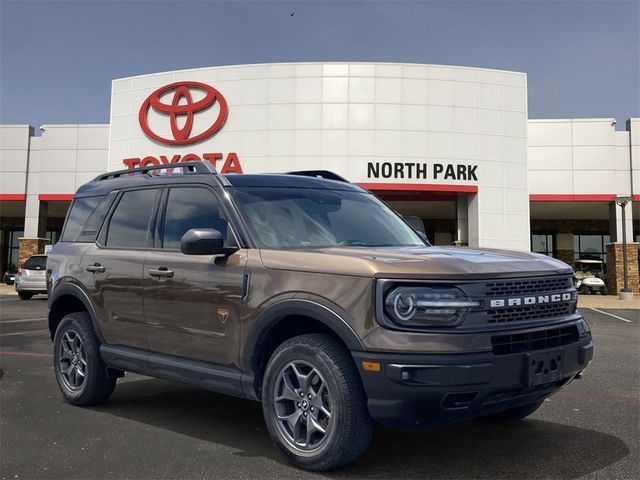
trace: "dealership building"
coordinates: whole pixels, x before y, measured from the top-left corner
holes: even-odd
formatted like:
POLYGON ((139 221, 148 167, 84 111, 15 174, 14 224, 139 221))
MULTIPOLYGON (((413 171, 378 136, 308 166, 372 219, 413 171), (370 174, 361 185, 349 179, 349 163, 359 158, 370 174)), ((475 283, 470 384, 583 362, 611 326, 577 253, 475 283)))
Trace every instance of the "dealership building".
POLYGON ((530 250, 551 255, 573 265, 580 258, 605 260, 609 293, 617 292, 622 286, 623 211, 615 199, 631 198, 624 210, 630 288, 638 294, 638 242, 640 235, 640 195, 633 190, 640 186, 640 118, 627 119, 625 130, 617 130, 614 118, 562 119, 528 119, 527 74, 515 72, 455 66, 381 63, 280 63, 190 69, 113 80, 108 125, 41 125, 41 133, 29 125, 0 125, 0 268, 2 272, 57 241, 75 189, 105 171, 194 160, 209 161, 222 173, 244 173, 328 170, 366 187, 402 214, 421 217, 429 239, 435 244, 530 250))

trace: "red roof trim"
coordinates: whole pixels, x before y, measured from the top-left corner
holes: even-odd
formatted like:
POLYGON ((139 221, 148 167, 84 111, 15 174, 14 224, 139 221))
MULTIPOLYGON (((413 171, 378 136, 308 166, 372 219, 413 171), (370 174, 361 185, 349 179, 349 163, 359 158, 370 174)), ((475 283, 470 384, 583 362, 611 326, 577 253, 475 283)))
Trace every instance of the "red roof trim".
POLYGON ((22 201, 26 200, 26 195, 24 194, 0 194, 0 200, 5 201, 22 201))
POLYGON ((358 185, 368 190, 385 191, 420 191, 443 192, 476 193, 478 192, 478 187, 475 185, 457 185, 435 184, 422 184, 400 183, 358 183, 358 185))
POLYGON ((71 201, 73 198, 73 194, 39 194, 38 197, 40 201, 71 201))

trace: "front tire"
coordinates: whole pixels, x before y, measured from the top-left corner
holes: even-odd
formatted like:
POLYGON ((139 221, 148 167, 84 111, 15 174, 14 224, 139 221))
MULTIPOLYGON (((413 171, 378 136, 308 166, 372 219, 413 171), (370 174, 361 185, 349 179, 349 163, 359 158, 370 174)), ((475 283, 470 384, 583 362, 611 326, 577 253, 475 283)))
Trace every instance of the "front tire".
POLYGON ((510 409, 490 415, 484 418, 491 421, 500 422, 515 422, 523 419, 527 417, 533 413, 542 405, 543 401, 540 401, 510 409))
POLYGON ((85 312, 76 312, 65 316, 57 328, 54 338, 54 368, 59 387, 66 400, 75 405, 85 406, 98 404, 106 400, 111 396, 117 381, 116 376, 110 376, 107 372, 107 367, 103 361, 99 349, 99 342, 94 330, 89 314, 85 312))
POLYGON ((329 335, 311 334, 294 337, 286 341, 276 349, 268 363, 263 381, 262 400, 266 425, 273 440, 292 463, 307 470, 323 471, 341 468, 354 462, 367 448, 373 435, 374 425, 367 408, 366 396, 352 358, 347 349, 338 341, 329 335))

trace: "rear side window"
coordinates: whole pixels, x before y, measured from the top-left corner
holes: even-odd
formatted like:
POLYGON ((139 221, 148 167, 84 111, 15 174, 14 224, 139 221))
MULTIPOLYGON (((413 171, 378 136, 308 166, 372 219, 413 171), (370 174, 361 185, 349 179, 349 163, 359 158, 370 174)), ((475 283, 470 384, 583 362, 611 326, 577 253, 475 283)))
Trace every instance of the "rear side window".
POLYGON ((220 207, 218 198, 213 192, 205 188, 197 187, 184 187, 182 188, 172 188, 169 193, 164 222, 163 248, 170 249, 180 249, 181 238, 189 229, 198 228, 211 228, 219 230, 227 244, 228 223, 220 207))
POLYGON ((160 190, 156 189, 145 189, 125 192, 118 203, 112 216, 108 228, 106 242, 106 247, 131 248, 152 247, 151 224, 154 208, 157 203, 160 190))
POLYGON ((78 198, 74 200, 67 218, 61 241, 72 242, 76 240, 83 226, 89 217, 94 211, 99 203, 104 198, 101 196, 94 197, 90 197, 78 198))
POLYGON ((47 256, 38 256, 36 257, 32 257, 28 259, 25 263, 23 268, 27 270, 45 270, 46 268, 47 256))

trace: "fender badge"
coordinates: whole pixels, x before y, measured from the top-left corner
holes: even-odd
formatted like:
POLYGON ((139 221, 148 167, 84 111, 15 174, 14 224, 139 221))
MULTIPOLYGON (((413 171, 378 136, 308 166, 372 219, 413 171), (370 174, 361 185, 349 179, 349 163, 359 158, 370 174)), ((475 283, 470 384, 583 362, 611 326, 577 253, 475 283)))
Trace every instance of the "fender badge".
POLYGON ((218 311, 217 312, 218 316, 222 324, 225 324, 227 320, 229 315, 229 311, 228 309, 220 308, 216 310, 218 311))

